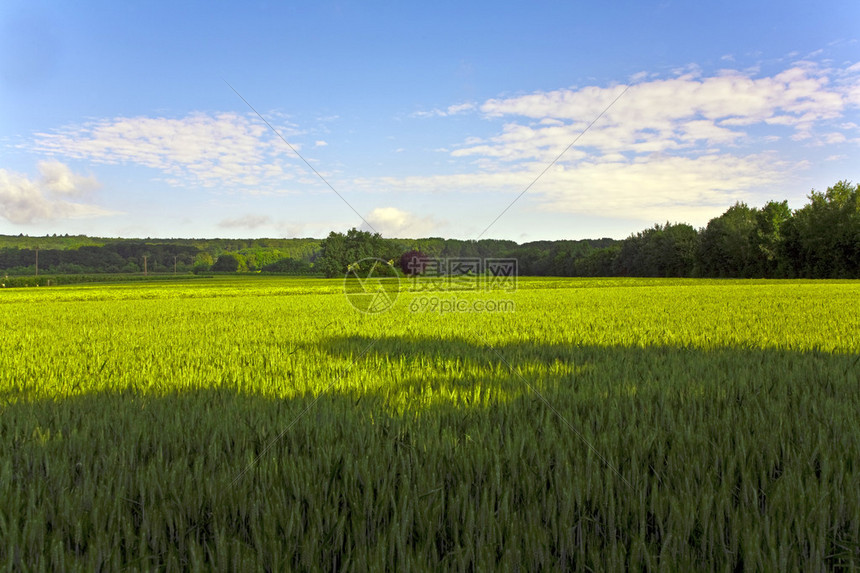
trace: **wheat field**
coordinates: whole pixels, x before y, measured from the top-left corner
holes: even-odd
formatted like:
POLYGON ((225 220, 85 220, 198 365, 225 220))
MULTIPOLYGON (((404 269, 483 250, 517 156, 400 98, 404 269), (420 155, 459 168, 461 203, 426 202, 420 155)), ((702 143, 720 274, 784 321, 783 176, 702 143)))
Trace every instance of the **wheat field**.
POLYGON ((439 570, 812 570, 860 568, 860 287, 850 281, 779 281, 628 279, 520 279, 516 291, 442 293, 469 302, 471 312, 435 312, 404 287, 392 309, 375 315, 358 312, 344 295, 342 280, 247 277, 0 290, 0 568, 43 570, 439 570), (474 312, 475 300, 509 301, 506 312, 474 312))

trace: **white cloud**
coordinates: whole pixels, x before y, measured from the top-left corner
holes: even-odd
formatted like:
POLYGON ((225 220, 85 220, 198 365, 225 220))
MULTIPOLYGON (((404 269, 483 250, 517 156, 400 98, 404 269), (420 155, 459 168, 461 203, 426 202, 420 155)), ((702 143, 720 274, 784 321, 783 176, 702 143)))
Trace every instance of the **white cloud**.
POLYGON ((39 170, 41 174, 40 182, 43 188, 49 191, 60 195, 75 196, 81 196, 86 195, 99 187, 97 180, 91 176, 85 176, 74 174, 68 166, 58 161, 43 161, 39 163, 39 170))
POLYGON ((286 238, 296 238, 301 237, 307 227, 307 224, 297 223, 289 223, 283 222, 278 224, 279 233, 286 238))
POLYGON ((82 176, 74 173, 64 164, 53 161, 39 163, 40 176, 33 181, 25 175, 0 168, 0 217, 17 224, 27 224, 42 220, 85 218, 107 216, 115 213, 91 204, 68 201, 65 197, 84 197, 99 186, 95 178, 82 176))
POLYGON ((667 156, 627 162, 583 163, 572 169, 556 169, 541 183, 539 190, 541 208, 555 212, 582 213, 614 217, 660 221, 668 218, 690 222, 703 222, 704 215, 713 216, 715 209, 724 209, 729 203, 747 198, 754 190, 775 184, 786 179, 792 171, 803 167, 782 162, 770 155, 754 155, 741 158, 726 154, 716 154, 692 158, 667 156))
POLYGON ((467 103, 456 104, 449 106, 446 111, 448 115, 454 115, 464 113, 471 111, 475 109, 475 105, 470 102, 465 102, 467 103))
POLYGON ((319 140, 315 141, 315 146, 318 147, 327 146, 328 144, 326 141, 322 140, 319 140))
POLYGON ((829 144, 837 144, 844 143, 848 140, 843 133, 839 132, 832 132, 830 133, 823 134, 824 143, 829 144))
MULTIPOLYGON (((60 129, 50 133, 38 133, 32 147, 35 151, 107 164, 136 164, 160 170, 169 184, 177 186, 187 185, 240 187, 259 187, 291 179, 305 172, 291 150, 264 124, 253 117, 232 113, 197 113, 178 119, 159 117, 118 117, 60 129)), ((298 133, 288 125, 276 125, 278 130, 287 140, 298 133)), ((290 142, 294 148, 301 149, 299 142, 290 142)))
MULTIPOLYGON (((845 119, 860 106, 854 99, 860 91, 860 77, 799 61, 780 73, 760 78, 755 70, 723 70, 707 76, 695 64, 676 70, 677 77, 663 78, 643 75, 530 190, 526 200, 544 210, 659 221, 668 219, 703 222, 736 200, 747 199, 765 189, 772 189, 810 165, 803 161, 782 159, 777 153, 762 153, 762 146, 801 140, 803 145, 843 145, 854 142, 854 123, 845 119)), ((486 137, 470 137, 448 148, 451 158, 470 160, 471 171, 457 174, 355 180, 356 187, 407 193, 497 192, 515 197, 588 127, 625 88, 589 86, 487 100, 476 108, 488 119, 500 119, 499 131, 486 137)))
MULTIPOLYGON (((528 191, 522 200, 535 203, 538 209, 555 212, 652 221, 678 220, 693 223, 703 223, 735 201, 748 199, 756 190, 781 183, 806 166, 781 161, 769 153, 740 157, 727 154, 710 154, 694 158, 664 155, 630 160, 621 155, 599 157, 595 160, 583 161, 572 167, 556 165, 528 191)), ((357 188, 383 190, 400 194, 413 193, 493 193, 512 200, 529 185, 546 165, 534 163, 503 171, 421 177, 360 179, 354 182, 357 188)), ((392 212, 368 220, 376 227, 376 220, 387 229, 399 230, 397 212, 392 212)), ((499 213, 486 212, 479 215, 489 222, 499 213)))
POLYGON ((411 116, 421 118, 444 117, 455 115, 457 115, 474 111, 476 108, 475 104, 470 102, 467 102, 448 106, 445 110, 435 108, 429 111, 418 111, 413 113, 411 116))
MULTIPOLYGON (((424 235, 437 226, 436 220, 429 216, 421 217, 394 207, 380 207, 374 209, 367 215, 366 220, 372 227, 372 229, 386 237, 412 237, 424 235)), ((363 230, 369 230, 366 225, 362 225, 363 230)))
POLYGON ((353 188, 365 191, 378 191, 401 194, 424 193, 437 193, 475 191, 508 191, 521 190, 536 174, 532 171, 521 170, 516 172, 512 171, 469 173, 463 173, 448 175, 393 177, 386 176, 357 178, 352 181, 353 188))
POLYGON ((272 222, 270 217, 263 215, 253 215, 249 214, 241 217, 230 219, 225 219, 219 222, 217 226, 224 228, 237 228, 254 229, 271 224, 272 222))
MULTIPOLYGON (((794 128, 796 138, 805 139, 818 124, 842 116, 847 107, 860 105, 855 101, 860 85, 857 78, 847 85, 832 85, 826 72, 802 61, 791 68, 771 77, 755 78, 744 72, 726 70, 709 77, 702 77, 695 67, 678 70, 680 77, 645 81, 631 86, 625 95, 594 124, 579 145, 605 152, 651 153, 660 151, 694 149, 697 142, 709 146, 743 141, 749 134, 739 128, 755 125, 778 125, 794 128)), ((589 86, 577 89, 565 89, 486 101, 479 109, 489 118, 511 118, 505 123, 502 133, 486 140, 465 142, 454 152, 455 156, 488 156, 510 161, 529 159, 545 159, 552 150, 560 150, 576 138, 623 90, 622 86, 606 87, 589 86), (539 120, 538 127, 521 122, 519 118, 539 120)))

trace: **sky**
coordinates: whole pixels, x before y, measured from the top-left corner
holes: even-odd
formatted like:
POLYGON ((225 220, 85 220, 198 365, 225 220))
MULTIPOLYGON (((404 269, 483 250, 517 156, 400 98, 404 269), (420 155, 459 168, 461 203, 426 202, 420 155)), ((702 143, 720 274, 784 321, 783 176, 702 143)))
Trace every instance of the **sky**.
POLYGON ((84 234, 107 237, 197 238, 320 237, 357 227, 391 237, 497 238, 518 241, 623 237, 657 224, 683 222, 699 228, 739 200, 757 208, 774 199, 801 208, 811 190, 823 190, 841 180, 860 181, 860 2, 757 1, 379 2, 52 2, 6 0, 0 7, 0 234, 84 234))

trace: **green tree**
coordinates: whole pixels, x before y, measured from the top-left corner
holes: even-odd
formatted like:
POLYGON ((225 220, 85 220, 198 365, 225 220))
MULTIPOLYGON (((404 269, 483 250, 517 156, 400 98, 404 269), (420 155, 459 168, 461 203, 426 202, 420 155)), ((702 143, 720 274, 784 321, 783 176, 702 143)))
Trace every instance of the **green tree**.
POLYGON ((225 253, 220 255, 215 263, 211 268, 212 271, 221 272, 237 272, 240 268, 240 262, 237 256, 232 253, 225 253))
POLYGON ((262 267, 262 271, 267 272, 294 274, 306 275, 307 274, 312 274, 313 270, 310 264, 304 260, 289 258, 284 258, 266 265, 262 267))
POLYGON ((786 223, 791 219, 792 213, 787 201, 778 202, 770 201, 761 209, 756 212, 756 229, 753 239, 755 247, 757 261, 756 266, 756 276, 771 277, 782 276, 786 274, 783 245, 783 236, 786 223))
POLYGON ((193 272, 196 273, 206 272, 210 271, 213 264, 213 258, 208 252, 202 252, 196 255, 193 265, 193 272))
POLYGON ((365 258, 377 258, 386 261, 392 261, 400 256, 399 241, 387 241, 378 234, 352 228, 344 235, 340 233, 331 232, 321 245, 321 256, 314 266, 328 277, 343 276, 351 265, 365 258))
POLYGON ((347 265, 351 262, 347 253, 345 239, 345 235, 332 231, 325 240, 321 243, 321 255, 315 263, 315 267, 319 269, 326 277, 330 278, 343 275, 346 271, 347 265))
POLYGON ((686 224, 671 224, 667 222, 664 226, 656 225, 652 228, 631 236, 623 242, 617 256, 616 263, 619 274, 631 276, 680 277, 690 276, 693 271, 698 240, 698 234, 694 228, 686 224))
POLYGON ((791 265, 794 275, 812 278, 860 277, 860 184, 855 185, 843 180, 830 187, 823 193, 812 190, 809 196, 809 203, 795 212, 785 232, 785 253, 791 265))
POLYGON ((618 259, 622 247, 616 245, 608 247, 600 248, 593 251, 576 261, 576 276, 607 277, 617 275, 618 259))
POLYGON ((738 202, 727 210, 724 214, 710 221, 701 236, 697 256, 699 275, 711 277, 749 277, 755 274, 757 255, 754 240, 757 227, 757 219, 756 210, 749 207, 744 203, 738 202))

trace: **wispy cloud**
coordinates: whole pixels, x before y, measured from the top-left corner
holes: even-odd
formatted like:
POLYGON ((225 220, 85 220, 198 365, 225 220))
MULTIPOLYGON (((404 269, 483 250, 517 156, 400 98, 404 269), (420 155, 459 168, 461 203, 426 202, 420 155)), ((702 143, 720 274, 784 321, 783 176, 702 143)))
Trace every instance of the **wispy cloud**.
MULTIPOLYGON (((648 219, 679 219, 700 214, 786 180, 808 165, 795 157, 765 150, 813 149, 823 157, 844 156, 860 139, 856 110, 860 107, 860 64, 846 63, 839 69, 808 61, 796 61, 780 72, 764 76, 757 69, 727 70, 706 74, 695 64, 684 66, 665 77, 640 72, 627 92, 528 193, 534 207, 553 211, 648 219)), ((113 117, 39 133, 28 145, 29 149, 60 159, 69 158, 105 164, 134 164, 157 170, 159 179, 172 185, 266 193, 320 182, 265 124, 251 114, 209 112, 177 117, 113 117)), ((381 172, 348 182, 358 192, 446 193, 479 192, 497 193, 501 198, 521 192, 625 88, 620 85, 592 85, 454 104, 413 114, 442 121, 460 115, 459 123, 474 119, 469 135, 433 144, 447 159, 444 170, 394 177, 381 172)), ((17 221, 66 216, 93 216, 107 212, 73 199, 85 196, 95 181, 73 173, 60 161, 42 164, 37 180, 3 170, 2 217, 17 221)), ((413 236, 439 227, 437 220, 384 205, 372 211, 367 220, 390 236, 413 236)), ((292 125, 288 117, 272 113, 277 129, 299 150, 303 139, 310 153, 327 145, 324 129, 312 138, 292 125)), ((222 219, 221 228, 250 229, 280 225, 263 214, 222 219)))
MULTIPOLYGON (((574 213, 652 221, 681 220, 693 223, 702 222, 735 201, 747 199, 754 190, 784 182, 805 165, 780 160, 772 154, 759 154, 739 157, 728 154, 714 154, 695 157, 654 156, 631 161, 622 155, 607 155, 571 166, 557 165, 547 173, 525 198, 540 210, 558 213, 574 213)), ((485 212, 475 212, 472 217, 488 223, 533 180, 546 164, 528 163, 521 165, 511 165, 503 170, 424 177, 420 176, 398 178, 388 177, 355 180, 354 185, 359 189, 382 190, 399 194, 423 193, 456 195, 464 192, 493 194, 501 200, 490 205, 485 212)))
MULTIPOLYGON (((393 207, 380 207, 372 210, 365 219, 378 232, 387 237, 412 237, 425 235, 440 225, 432 216, 420 217, 406 211, 393 207)), ((371 230, 363 224, 362 229, 371 230)))
POLYGON ((78 197, 87 195, 101 186, 94 176, 85 176, 73 173, 68 166, 58 161, 43 161, 38 165, 41 176, 40 181, 41 185, 49 192, 59 195, 78 197))
MULTIPOLYGON (((622 101, 607 112, 582 141, 582 147, 604 152, 628 152, 636 154, 692 150, 747 141, 752 135, 746 128, 753 126, 782 126, 792 129, 795 137, 801 140, 810 137, 812 130, 824 121, 841 117, 847 106, 858 105, 852 100, 860 82, 856 77, 851 85, 833 85, 826 71, 803 62, 774 76, 755 78, 742 72, 727 70, 710 77, 699 77, 698 71, 674 78, 645 81, 631 87, 622 101)), ((545 158, 552 152, 567 145, 624 88, 588 86, 583 88, 558 90, 502 99, 491 99, 480 106, 480 112, 491 118, 511 118, 501 133, 485 140, 466 142, 453 152, 455 156, 486 156, 508 161, 545 158), (536 124, 518 118, 538 120, 536 124)))
POLYGON ((540 208, 546 211, 600 215, 662 222, 668 219, 697 223, 718 213, 735 201, 747 199, 750 191, 787 180, 793 169, 799 168, 768 154, 762 154, 740 157, 724 154, 716 154, 697 157, 664 157, 647 160, 608 162, 583 162, 574 169, 560 168, 550 173, 539 189, 540 208))
MULTIPOLYGON (((684 66, 667 79, 641 74, 637 82, 538 183, 528 195, 543 210, 641 219, 699 221, 734 201, 780 184, 809 164, 765 149, 775 149, 780 140, 794 146, 841 146, 858 143, 856 126, 844 117, 860 108, 860 68, 830 69, 803 60, 774 75, 760 77, 753 71, 722 70, 706 77, 697 65, 684 66)), ((521 191, 625 88, 621 86, 585 86, 489 100, 474 108, 488 120, 502 121, 498 132, 484 137, 471 137, 448 147, 451 158, 469 161, 468 173, 356 180, 356 186, 403 192, 434 192, 495 191, 512 194, 521 191)))
MULTIPOLYGON (((287 181, 305 173, 290 151, 267 126, 253 117, 232 113, 197 113, 181 118, 147 117, 121 117, 99 120, 82 125, 65 127, 49 133, 38 133, 31 147, 38 152, 108 164, 135 164, 159 170, 164 174, 164 180, 175 186, 194 185, 205 187, 221 187, 250 188, 287 181)), ((275 126, 288 139, 299 133, 288 124, 275 126)), ((290 142, 297 149, 301 148, 299 142, 290 142)))
POLYGON ((73 173, 65 164, 55 161, 45 161, 38 164, 40 175, 34 180, 25 175, 0 168, 0 217, 17 224, 26 224, 47 220, 99 217, 116 213, 91 204, 69 201, 68 198, 84 198, 100 186, 95 178, 73 173))
POLYGON ((451 105, 444 109, 435 108, 429 111, 423 110, 414 112, 411 116, 421 118, 446 117, 471 112, 476 109, 476 104, 469 102, 465 102, 463 103, 451 105))
POLYGON ((248 214, 241 217, 221 220, 218 224, 219 227, 226 228, 257 229, 257 228, 272 224, 272 220, 269 216, 248 214))

